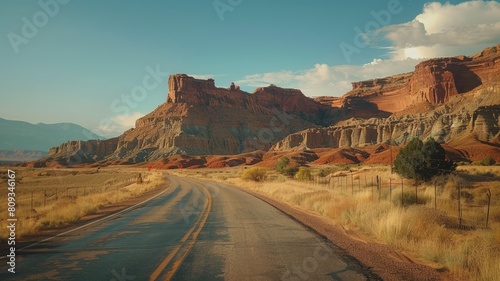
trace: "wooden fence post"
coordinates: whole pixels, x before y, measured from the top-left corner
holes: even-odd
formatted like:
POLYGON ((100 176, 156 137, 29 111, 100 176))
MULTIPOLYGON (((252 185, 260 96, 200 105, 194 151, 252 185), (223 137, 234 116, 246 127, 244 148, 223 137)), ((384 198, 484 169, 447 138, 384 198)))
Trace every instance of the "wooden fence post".
POLYGON ((390 177, 389 184, 389 196, 390 200, 388 201, 392 202, 392 177, 390 177))
POLYGON ((459 183, 457 190, 458 190, 458 214, 459 224, 459 228, 463 227, 462 226, 462 217, 461 200, 461 187, 459 183))
POLYGON ((351 172, 351 192, 353 197, 354 193, 354 189, 353 185, 354 185, 353 175, 351 172))
POLYGON ((435 197, 434 204, 434 208, 437 209, 437 181, 435 181, 434 183, 434 187, 435 195, 434 193, 435 197))
POLYGON ((404 180, 405 179, 401 178, 401 206, 404 206, 404 180))
POLYGON ((382 189, 382 180, 381 176, 379 180, 378 178, 379 192, 379 202, 381 201, 382 189))
POLYGON ((491 190, 489 189, 487 189, 487 193, 488 201, 487 213, 486 220, 486 228, 488 228, 489 218, 490 213, 491 197, 491 190))
POLYGON ((418 180, 415 180, 415 204, 418 204, 418 180))

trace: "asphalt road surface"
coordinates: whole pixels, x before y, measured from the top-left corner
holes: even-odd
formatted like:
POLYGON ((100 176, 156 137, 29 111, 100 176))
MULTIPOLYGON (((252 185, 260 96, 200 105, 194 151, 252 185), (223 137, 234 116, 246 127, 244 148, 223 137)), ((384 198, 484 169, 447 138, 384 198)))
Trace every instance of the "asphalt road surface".
POLYGON ((15 274, 8 273, 5 259, 0 260, 0 280, 104 280, 108 281, 143 280, 374 280, 381 280, 351 257, 347 256, 333 244, 268 204, 240 190, 228 186, 169 175, 172 185, 154 199, 116 215, 17 252, 15 274))

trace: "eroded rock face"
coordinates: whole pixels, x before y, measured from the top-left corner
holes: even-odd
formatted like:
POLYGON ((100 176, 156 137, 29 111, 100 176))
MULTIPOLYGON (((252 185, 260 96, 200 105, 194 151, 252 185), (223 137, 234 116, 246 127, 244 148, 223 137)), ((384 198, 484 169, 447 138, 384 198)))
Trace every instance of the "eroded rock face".
POLYGON ((78 158, 85 161, 98 160, 122 160, 126 163, 136 163, 159 159, 176 154, 203 155, 226 154, 236 154, 258 150, 268 150, 273 144, 287 135, 308 128, 315 127, 324 120, 331 108, 321 104, 303 95, 299 90, 279 88, 273 85, 257 89, 251 94, 240 90, 238 86, 233 84, 228 88, 216 88, 213 79, 206 80, 196 79, 183 74, 169 76, 167 102, 149 114, 137 120, 135 128, 127 131, 112 142, 82 142, 67 144, 51 149, 50 157, 61 157, 69 155, 89 155, 78 158))
POLYGON ((406 111, 410 108, 414 112, 425 112, 434 106, 448 102, 451 97, 468 92, 482 85, 498 82, 500 78, 500 45, 496 45, 470 57, 462 56, 447 58, 432 59, 419 63, 411 73, 401 74, 383 78, 351 83, 353 89, 340 98, 334 99, 327 97, 318 98, 317 101, 341 109, 342 116, 349 117, 378 117, 406 111))
POLYGON ((69 141, 57 147, 51 148, 48 155, 49 160, 56 159, 62 164, 89 163, 103 160, 108 155, 114 152, 118 142, 118 137, 106 140, 73 141, 69 141))
POLYGON ((486 142, 498 142, 500 138, 500 104, 490 106, 482 106, 471 112, 450 113, 446 107, 426 114, 408 115, 398 117, 362 119, 351 119, 330 127, 309 129, 289 135, 270 149, 274 151, 283 151, 297 149, 302 149, 352 147, 363 147, 369 145, 391 143, 396 145, 405 143, 415 136, 424 139, 431 137, 442 144, 451 140, 472 135, 476 139, 486 142))
POLYGON ((409 83, 408 90, 412 99, 413 103, 418 103, 427 102, 431 104, 441 104, 447 102, 452 96, 467 92, 481 85, 481 78, 468 67, 468 63, 472 60, 468 58, 461 59, 455 58, 447 58, 445 59, 436 59, 423 62, 417 65, 409 83))
POLYGON ((278 151, 291 149, 312 148, 360 147, 369 144, 381 144, 389 141, 402 144, 415 135, 423 139, 430 136, 441 142, 447 142, 469 136, 484 142, 499 143, 500 44, 471 57, 466 56, 428 60, 417 65, 414 72, 378 79, 353 83, 353 89, 341 98, 325 97, 313 99, 304 96, 300 90, 279 88, 273 85, 257 89, 252 93, 243 92, 234 82, 227 88, 217 88, 213 79, 203 80, 180 74, 170 76, 168 82, 169 90, 166 102, 152 112, 136 121, 136 126, 115 139, 103 141, 69 142, 51 150, 48 159, 58 159, 67 164, 106 161, 125 163, 136 163, 160 159, 177 154, 202 155, 225 155, 272 149, 278 151))

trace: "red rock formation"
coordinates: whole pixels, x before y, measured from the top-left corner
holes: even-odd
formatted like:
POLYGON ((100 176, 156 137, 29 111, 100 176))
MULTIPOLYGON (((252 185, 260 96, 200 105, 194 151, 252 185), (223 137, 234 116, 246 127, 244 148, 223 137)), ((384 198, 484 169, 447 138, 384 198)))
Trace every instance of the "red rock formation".
POLYGON ((332 106, 351 109, 341 111, 345 117, 380 116, 381 112, 391 113, 402 112, 410 108, 420 108, 416 111, 424 112, 429 109, 428 105, 442 104, 448 102, 451 97, 468 92, 482 85, 496 83, 500 80, 500 44, 487 49, 471 57, 463 56, 427 60, 417 65, 414 72, 377 79, 352 83, 353 89, 342 97, 340 103, 337 99, 331 103, 332 106), (364 101, 359 104, 355 99, 364 101))
MULTIPOLYGON (((427 137, 432 136, 441 142, 472 138, 480 142, 500 144, 499 122, 500 46, 497 45, 471 57, 440 58, 426 61, 417 65, 414 72, 378 79, 353 83, 353 90, 340 98, 325 97, 314 100, 304 96, 300 90, 279 88, 273 85, 257 89, 252 94, 240 90, 238 86, 232 84, 227 88, 217 88, 213 79, 201 80, 182 74, 170 76, 168 81, 169 89, 166 102, 149 114, 137 120, 135 128, 114 139, 105 141, 71 142, 52 149, 47 159, 69 164, 81 162, 106 161, 117 161, 123 163, 136 163, 161 159, 175 154, 202 155, 232 155, 258 150, 268 150, 272 145, 274 151, 320 147, 337 148, 380 144, 390 140, 402 143, 413 136, 427 137), (327 128, 317 128, 322 125, 333 125, 327 128)), ((230 163, 218 160, 216 165, 231 165, 242 160, 234 160, 230 163)))
POLYGON ((318 111, 327 109, 326 107, 310 98, 306 97, 300 90, 279 88, 273 85, 256 89, 252 94, 240 90, 240 88, 232 84, 229 89, 215 87, 214 80, 211 79, 205 80, 196 79, 183 74, 169 76, 169 92, 167 98, 167 103, 183 103, 194 106, 227 107, 245 109, 252 111, 254 113, 268 113, 273 110, 277 110, 291 113, 317 115, 318 111))
POLYGON ((80 142, 64 144, 57 148, 52 148, 49 157, 64 157, 85 155, 85 157, 73 157, 74 161, 111 160, 121 159, 126 163, 136 163, 154 160, 177 154, 202 155, 218 155, 236 154, 258 150, 268 150, 275 142, 291 133, 314 126, 327 118, 330 107, 321 104, 305 96, 299 90, 285 89, 274 86, 259 88, 252 94, 242 91, 234 83, 228 88, 217 88, 212 79, 205 80, 197 79, 183 74, 169 76, 169 91, 166 102, 149 114, 137 120, 135 128, 127 131, 112 142, 112 148, 107 147, 111 142, 80 142))

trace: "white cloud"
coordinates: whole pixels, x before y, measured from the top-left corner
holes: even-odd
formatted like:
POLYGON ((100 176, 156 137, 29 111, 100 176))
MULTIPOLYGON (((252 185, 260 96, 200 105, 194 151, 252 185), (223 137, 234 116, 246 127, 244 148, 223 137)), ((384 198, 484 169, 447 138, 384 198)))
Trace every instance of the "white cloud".
POLYGON ((132 112, 134 113, 127 114, 117 115, 104 120, 108 122, 101 122, 100 126, 95 130, 97 134, 107 137, 113 137, 117 136, 121 134, 125 131, 129 129, 134 127, 136 120, 144 116, 144 114, 139 112, 132 112))
MULTIPOLYGON (((391 42, 391 54, 394 59, 419 58, 427 58, 465 54, 471 54, 489 46, 500 43, 500 3, 493 1, 469 1, 455 5, 449 3, 443 4, 436 2, 425 4, 422 13, 416 16, 414 20, 406 23, 386 26, 380 29, 374 36, 382 36, 391 42)), ((380 38, 371 38, 376 42, 380 38)))
POLYGON ((409 59, 399 61, 375 59, 370 63, 361 66, 355 65, 350 65, 330 66, 326 64, 316 64, 313 68, 298 72, 284 71, 249 75, 234 83, 251 87, 256 87, 267 86, 270 84, 275 84, 281 87, 294 88, 300 89, 306 96, 340 96, 351 90, 351 84, 352 82, 365 80, 413 71, 414 67, 420 60, 409 59))
POLYGON ((424 59, 460 55, 471 55, 487 47, 500 43, 500 3, 495 1, 470 1, 455 5, 448 3, 444 4, 433 2, 424 5, 422 13, 418 15, 410 22, 386 26, 370 34, 361 35, 370 42, 369 46, 373 46, 380 42, 390 42, 390 47, 383 47, 388 50, 390 59, 385 60, 376 59, 364 65, 348 65, 332 66, 325 64, 317 64, 310 69, 294 72, 285 70, 277 72, 247 75, 237 83, 250 87, 266 86, 270 84, 275 84, 282 87, 296 88, 301 89, 303 93, 309 96, 340 96, 351 90, 351 82, 360 81, 413 71, 415 65, 424 59))

